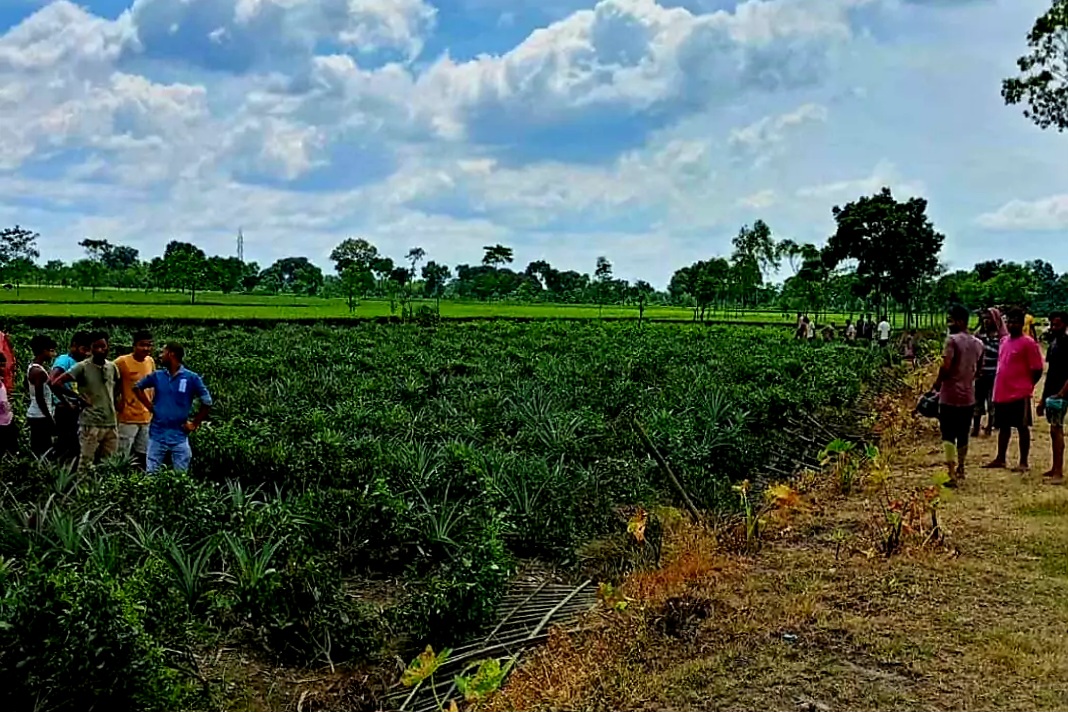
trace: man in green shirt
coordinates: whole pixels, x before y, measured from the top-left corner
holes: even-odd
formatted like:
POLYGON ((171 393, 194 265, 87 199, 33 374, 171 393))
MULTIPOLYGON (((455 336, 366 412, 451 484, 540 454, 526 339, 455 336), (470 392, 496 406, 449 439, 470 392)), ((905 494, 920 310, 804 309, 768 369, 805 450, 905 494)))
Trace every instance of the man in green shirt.
POLYGON ((107 357, 109 350, 108 334, 102 332, 92 334, 91 357, 78 363, 65 373, 52 380, 52 387, 56 388, 70 381, 77 383, 79 397, 86 403, 79 420, 80 468, 84 469, 94 463, 98 457, 104 458, 117 453, 118 439, 116 404, 117 395, 121 394, 117 367, 107 357))

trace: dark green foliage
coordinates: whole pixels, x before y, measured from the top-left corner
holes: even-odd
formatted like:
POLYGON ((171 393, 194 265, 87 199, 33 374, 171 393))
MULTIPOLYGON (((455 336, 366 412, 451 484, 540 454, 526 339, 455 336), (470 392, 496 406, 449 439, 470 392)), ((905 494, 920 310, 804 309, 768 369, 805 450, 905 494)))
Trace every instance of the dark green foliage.
POLYGON ((155 323, 156 338, 186 342, 189 367, 203 375, 217 402, 210 422, 193 436, 193 473, 138 474, 121 461, 105 463, 82 477, 25 462, 0 461, 0 479, 8 483, 0 513, 0 562, 4 567, 0 623, 6 692, 17 708, 40 693, 90 701, 110 709, 174 707, 194 679, 161 651, 205 649, 236 638, 295 666, 335 663, 377 653, 387 640, 410 639, 452 643, 488 622, 518 558, 536 557, 575 566, 578 545, 620 532, 620 506, 674 502, 676 497, 631 427, 637 417, 700 507, 736 506, 729 485, 759 469, 769 454, 805 447, 785 430, 791 418, 849 408, 886 356, 868 349, 796 344, 787 331, 561 323, 427 324, 402 326, 232 328, 223 330, 155 323))
POLYGON ((1068 0, 1053 0, 1051 9, 1037 19, 1027 38, 1031 53, 1018 59, 1019 76, 1004 80, 1002 90, 1004 100, 1008 105, 1025 104, 1024 115, 1044 130, 1053 127, 1062 132, 1068 127, 1068 55, 1065 48, 1068 37, 1068 0))

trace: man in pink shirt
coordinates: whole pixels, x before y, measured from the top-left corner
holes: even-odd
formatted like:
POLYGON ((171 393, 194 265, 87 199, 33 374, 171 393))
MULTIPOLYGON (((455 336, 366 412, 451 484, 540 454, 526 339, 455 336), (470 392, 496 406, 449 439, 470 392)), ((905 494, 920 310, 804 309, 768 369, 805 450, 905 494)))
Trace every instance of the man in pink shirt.
POLYGON ((1019 435, 1020 461, 1017 472, 1029 471, 1030 429, 1032 421, 1032 402, 1035 385, 1041 380, 1044 368, 1044 359, 1036 341, 1024 333, 1025 314, 1021 309, 1013 309, 1008 312, 1005 322, 1010 335, 1003 339, 1000 347, 993 394, 996 421, 999 432, 997 458, 984 467, 993 469, 1006 467, 1008 449, 1012 429, 1016 429, 1019 435))
POLYGON ((949 478, 947 486, 954 487, 965 478, 965 464, 969 446, 970 429, 976 401, 975 386, 976 378, 984 353, 984 347, 981 341, 970 334, 968 329, 969 313, 965 307, 957 305, 950 309, 948 319, 950 334, 944 345, 942 365, 933 389, 939 392, 939 421, 949 478))

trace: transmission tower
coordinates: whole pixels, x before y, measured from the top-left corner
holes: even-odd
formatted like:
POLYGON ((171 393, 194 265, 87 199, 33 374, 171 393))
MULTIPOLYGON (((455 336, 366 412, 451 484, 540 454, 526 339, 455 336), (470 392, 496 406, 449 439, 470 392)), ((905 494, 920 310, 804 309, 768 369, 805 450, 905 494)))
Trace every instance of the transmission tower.
POLYGON ((244 241, 243 232, 240 228, 237 238, 237 257, 239 261, 244 262, 244 241))

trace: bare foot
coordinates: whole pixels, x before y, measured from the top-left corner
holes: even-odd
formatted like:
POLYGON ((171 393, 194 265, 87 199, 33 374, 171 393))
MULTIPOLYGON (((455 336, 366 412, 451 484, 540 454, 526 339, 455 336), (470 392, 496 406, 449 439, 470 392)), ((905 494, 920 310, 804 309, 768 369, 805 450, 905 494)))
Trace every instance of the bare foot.
POLYGON ((995 460, 985 465, 983 465, 983 469, 1005 469, 1007 466, 1005 460, 995 460))
POLYGON ((1063 474, 1062 476, 1050 477, 1045 480, 1046 484, 1053 485, 1059 486, 1064 484, 1064 479, 1063 474))
POLYGON ((1013 472, 1022 474, 1030 472, 1030 466, 1026 463, 1022 463, 1012 469, 1013 472))

